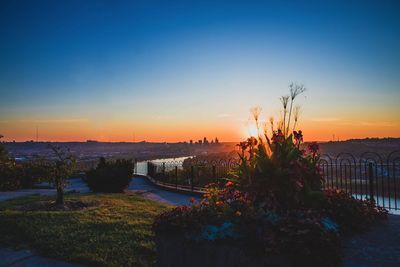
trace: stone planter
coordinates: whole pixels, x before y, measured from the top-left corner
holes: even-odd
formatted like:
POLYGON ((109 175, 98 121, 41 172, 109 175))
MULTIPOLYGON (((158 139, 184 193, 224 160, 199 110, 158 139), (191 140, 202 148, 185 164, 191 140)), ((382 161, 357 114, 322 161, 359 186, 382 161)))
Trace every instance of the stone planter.
POLYGON ((236 245, 225 244, 211 241, 198 242, 187 240, 183 238, 170 235, 156 236, 157 256, 156 267, 222 267, 226 266, 233 267, 259 267, 263 266, 280 267, 286 267, 290 266, 283 256, 270 255, 262 257, 240 246, 240 244, 236 245))

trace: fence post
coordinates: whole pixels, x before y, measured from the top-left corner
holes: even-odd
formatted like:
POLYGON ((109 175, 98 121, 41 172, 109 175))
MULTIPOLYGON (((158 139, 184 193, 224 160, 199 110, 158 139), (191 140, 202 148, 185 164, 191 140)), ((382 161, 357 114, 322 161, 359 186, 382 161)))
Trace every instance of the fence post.
POLYGON ((194 174, 195 174, 194 170, 194 166, 191 166, 191 178, 190 176, 191 180, 191 189, 192 193, 194 189, 194 183, 193 185, 194 178, 194 174))
POLYGON ((212 167, 212 176, 215 183, 216 177, 216 167, 214 164, 212 167))
POLYGON ((175 166, 175 185, 177 189, 178 187, 178 166, 175 166))
POLYGON ((165 162, 163 162, 162 166, 163 166, 162 173, 162 175, 163 173, 162 178, 164 181, 165 183, 165 162))
POLYGON ((134 162, 134 175, 138 174, 137 173, 137 160, 135 157, 134 162))
POLYGON ((152 166, 151 165, 150 161, 147 161, 147 175, 153 178, 152 166))
MULTIPOLYGON (((349 191, 348 190, 348 184, 347 169, 347 165, 344 165, 345 179, 345 190, 348 194, 349 191)), ((350 181, 351 183, 351 178, 350 181)))
POLYGON ((374 193, 373 176, 373 166, 371 162, 369 162, 368 166, 368 170, 369 186, 369 194, 370 200, 374 200, 374 193))

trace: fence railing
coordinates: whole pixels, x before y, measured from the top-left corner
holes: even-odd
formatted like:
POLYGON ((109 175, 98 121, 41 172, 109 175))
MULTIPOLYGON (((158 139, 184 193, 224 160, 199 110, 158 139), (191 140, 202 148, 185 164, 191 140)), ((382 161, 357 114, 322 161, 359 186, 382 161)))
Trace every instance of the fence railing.
POLYGON ((385 156, 372 152, 363 153, 356 157, 349 153, 341 153, 334 157, 327 155, 322 155, 318 165, 324 178, 324 188, 342 189, 353 195, 355 198, 362 199, 367 198, 374 199, 377 205, 383 207, 396 210, 400 210, 400 201, 399 197, 400 191, 400 151, 395 151, 385 156))
POLYGON ((146 163, 147 170, 145 174, 153 178, 157 183, 191 190, 194 191, 203 191, 205 186, 210 183, 217 183, 223 181, 227 178, 228 173, 238 164, 238 159, 232 158, 224 159, 201 160, 194 158, 190 158, 182 161, 177 161, 171 160, 164 162, 159 162, 155 163, 150 161, 146 163))
MULTIPOLYGON (((378 206, 394 210, 400 210, 400 151, 395 151, 385 156, 371 152, 363 153, 356 156, 349 153, 341 153, 336 156, 322 155, 318 165, 323 177, 323 187, 326 189, 339 189, 344 190, 351 194, 358 199, 363 199, 367 198, 374 199, 378 206)), ((210 183, 223 183, 233 169, 239 162, 238 158, 213 158, 203 159, 194 157, 186 159, 182 161, 170 160, 154 162, 150 161, 137 163, 145 167, 141 174, 150 176, 154 182, 170 187, 179 188, 186 190, 197 191, 203 191, 205 186, 210 183)), ((140 168, 136 167, 136 171, 140 168)))

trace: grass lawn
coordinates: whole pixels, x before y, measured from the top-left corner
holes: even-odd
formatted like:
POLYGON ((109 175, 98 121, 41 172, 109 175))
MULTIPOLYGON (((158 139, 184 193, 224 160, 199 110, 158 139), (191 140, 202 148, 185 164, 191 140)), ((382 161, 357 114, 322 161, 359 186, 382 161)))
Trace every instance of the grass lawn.
POLYGON ((41 255, 72 262, 98 266, 152 266, 155 261, 155 245, 152 240, 153 236, 151 226, 155 215, 167 209, 168 206, 130 194, 90 194, 86 195, 67 195, 65 199, 91 201, 99 201, 99 206, 76 211, 19 211, 14 209, 28 202, 45 200, 50 198, 35 196, 25 197, 0 203, 0 244, 4 246, 27 247, 36 251, 41 255))

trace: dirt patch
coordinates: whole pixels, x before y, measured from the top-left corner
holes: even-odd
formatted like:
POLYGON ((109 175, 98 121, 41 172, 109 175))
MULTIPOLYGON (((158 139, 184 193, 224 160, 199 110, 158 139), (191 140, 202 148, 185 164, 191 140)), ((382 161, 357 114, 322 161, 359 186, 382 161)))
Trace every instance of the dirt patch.
POLYGON ((59 205, 57 204, 53 201, 38 201, 40 202, 27 203, 21 206, 15 208, 18 210, 23 211, 72 211, 81 210, 89 208, 98 206, 100 204, 96 201, 92 201, 70 200, 66 200, 64 204, 65 205, 59 205))

